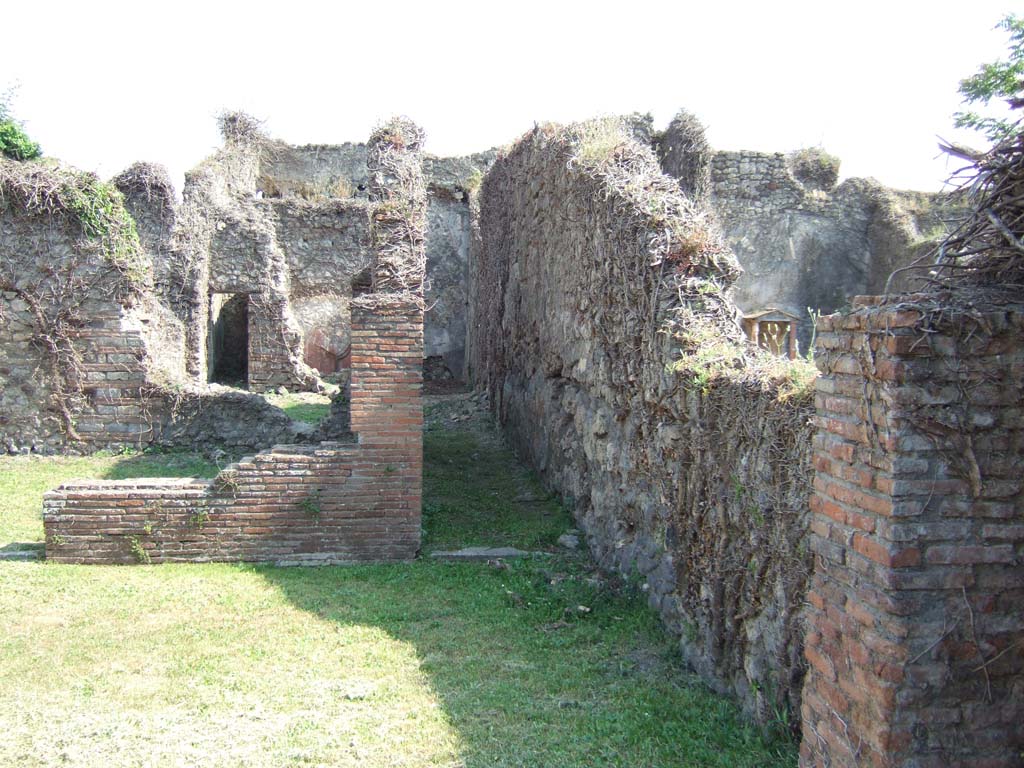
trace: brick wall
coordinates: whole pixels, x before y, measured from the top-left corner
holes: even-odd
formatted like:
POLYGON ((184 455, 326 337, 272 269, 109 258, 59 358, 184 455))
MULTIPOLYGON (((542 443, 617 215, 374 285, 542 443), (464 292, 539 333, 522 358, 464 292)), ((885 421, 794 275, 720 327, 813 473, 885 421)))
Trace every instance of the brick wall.
MULTIPOLYGON (((357 442, 275 447, 227 467, 213 481, 173 480, 68 483, 43 496, 47 557, 59 562, 104 563, 187 561, 244 561, 298 564, 409 560, 419 550, 422 486, 423 249, 422 238, 425 208, 419 149, 423 132, 408 121, 396 120, 377 129, 371 139, 376 173, 371 180, 371 195, 376 201, 373 263, 378 273, 410 279, 374 282, 388 285, 352 301, 351 352, 351 426, 357 442)), ((250 309, 250 383, 255 369, 273 382, 275 351, 291 348, 287 321, 268 331, 266 319, 288 321, 288 303, 262 294, 250 309), (266 339, 266 349, 252 342, 266 339)), ((116 374, 98 361, 98 373, 116 374)))
POLYGON ((802 766, 971 766, 977 768, 1024 765, 1024 434, 1022 391, 1024 377, 1024 316, 1018 309, 939 306, 922 297, 904 297, 898 305, 865 300, 851 313, 823 318, 819 326, 818 433, 814 440, 815 492, 812 498, 811 547, 817 560, 810 590, 805 654, 810 666, 803 693, 802 766))
POLYGON ((419 549, 422 482, 422 410, 420 401, 423 315, 418 301, 370 295, 353 308, 352 389, 352 420, 358 443, 322 443, 317 446, 279 446, 229 466, 212 481, 166 479, 67 483, 43 497, 47 557, 58 562, 113 563, 191 561, 243 561, 300 564, 409 560, 419 549))
POLYGON ((94 322, 94 328, 80 331, 76 334, 76 343, 82 351, 83 394, 87 397, 87 404, 75 422, 75 429, 90 449, 109 447, 146 445, 153 440, 156 425, 164 413, 163 399, 147 397, 147 374, 144 362, 146 346, 139 333, 123 331, 119 318, 112 317, 94 322))

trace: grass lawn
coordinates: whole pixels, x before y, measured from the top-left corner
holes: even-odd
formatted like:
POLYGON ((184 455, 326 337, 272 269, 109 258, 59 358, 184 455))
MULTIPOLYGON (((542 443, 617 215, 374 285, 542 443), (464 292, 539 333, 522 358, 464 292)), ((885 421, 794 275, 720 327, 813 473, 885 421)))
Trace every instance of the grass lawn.
POLYGON ((330 412, 330 397, 314 393, 300 393, 276 394, 272 393, 263 395, 270 404, 280 408, 293 420, 313 424, 317 423, 330 412))
POLYGON ((0 456, 0 550, 39 545, 43 540, 42 517, 42 494, 69 479, 82 478, 121 479, 143 477, 213 477, 219 468, 201 456, 191 453, 113 454, 101 452, 92 456, 77 457, 0 456))
MULTIPOLYGON (((564 766, 795 766, 795 749, 787 742, 766 743, 729 702, 713 695, 678 667, 675 647, 635 592, 593 570, 582 554, 554 553, 501 564, 440 562, 426 558, 407 565, 283 569, 240 565, 68 566, 37 562, 0 562, 0 728, 4 734, 1 763, 14 766, 513 766, 556 768, 564 766)), ((473 544, 510 544, 533 550, 547 550, 572 521, 485 427, 460 421, 456 429, 429 425, 426 437, 426 550, 473 544)), ((38 507, 43 489, 71 476, 120 477, 142 474, 207 474, 214 469, 196 457, 175 455, 49 459, 0 458, 0 544, 41 539, 38 507)))

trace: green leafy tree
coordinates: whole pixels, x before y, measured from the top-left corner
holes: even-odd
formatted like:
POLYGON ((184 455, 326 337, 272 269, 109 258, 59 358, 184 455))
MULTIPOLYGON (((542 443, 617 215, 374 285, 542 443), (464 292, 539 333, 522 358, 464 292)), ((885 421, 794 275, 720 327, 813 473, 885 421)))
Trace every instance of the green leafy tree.
MULTIPOLYGON (((996 27, 1009 33, 1009 54, 1008 59, 982 65, 976 74, 961 81, 959 91, 963 95, 965 104, 986 106, 994 99, 1004 99, 1012 110, 1024 106, 1024 18, 1011 14, 1003 18, 996 27)), ((995 117, 971 110, 954 113, 955 126, 977 129, 993 142, 999 142, 1022 131, 1021 120, 1004 117, 995 117)))
POLYGON ((0 95, 0 155, 19 161, 36 159, 42 155, 41 147, 27 135, 19 122, 14 119, 10 111, 10 102, 14 91, 10 89, 0 95))

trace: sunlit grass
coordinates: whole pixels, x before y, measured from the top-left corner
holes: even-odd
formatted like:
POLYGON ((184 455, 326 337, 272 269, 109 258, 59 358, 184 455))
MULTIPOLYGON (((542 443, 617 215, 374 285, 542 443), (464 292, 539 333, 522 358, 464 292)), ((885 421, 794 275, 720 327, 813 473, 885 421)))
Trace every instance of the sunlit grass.
POLYGON ((299 392, 284 394, 267 394, 263 396, 271 404, 282 409, 292 420, 313 424, 317 423, 330 412, 330 398, 324 395, 308 392, 299 392))
POLYGON ((0 548, 19 543, 35 543, 43 541, 41 506, 43 493, 70 479, 81 478, 121 479, 135 477, 214 477, 219 467, 198 454, 185 452, 113 454, 102 452, 91 456, 72 457, 0 456, 0 548))
MULTIPOLYGON (((712 694, 678 666, 678 651, 635 589, 595 572, 583 554, 552 553, 503 564, 437 562, 429 558, 405 565, 288 569, 239 565, 85 566, 0 561, 0 724, 5 764, 24 766, 443 766, 568 768, 578 766, 795 766, 793 745, 766 743, 731 703, 712 694)), ((426 441, 426 549, 471 544, 512 544, 528 550, 548 549, 572 521, 491 432, 460 422, 458 431, 429 430, 426 441)), ((215 468, 190 455, 0 460, 0 517, 7 540, 40 541, 38 512, 42 491, 72 476, 123 477, 135 474, 211 474, 215 468)))

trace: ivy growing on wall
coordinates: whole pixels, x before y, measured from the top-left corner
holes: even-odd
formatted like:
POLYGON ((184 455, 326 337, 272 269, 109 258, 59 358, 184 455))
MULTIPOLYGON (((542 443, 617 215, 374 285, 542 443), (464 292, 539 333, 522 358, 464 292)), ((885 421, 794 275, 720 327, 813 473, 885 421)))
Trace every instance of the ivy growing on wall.
POLYGON ((39 163, 23 163, 0 159, 0 207, 28 216, 48 218, 78 240, 69 256, 52 258, 42 254, 35 269, 27 269, 19 260, 27 254, 0 253, 0 291, 22 302, 28 311, 19 320, 31 334, 31 344, 39 350, 46 365, 51 410, 57 414, 67 439, 81 440, 75 428, 75 417, 84 405, 82 355, 75 338, 87 321, 85 303, 98 294, 113 302, 128 303, 151 281, 151 268, 143 253, 133 219, 126 210, 120 193, 113 187, 101 182, 95 175, 39 163), (101 264, 113 269, 113 273, 95 270, 101 264))
POLYGON ((0 167, 0 200, 33 214, 60 217, 77 225, 81 229, 83 246, 96 249, 109 265, 118 270, 133 287, 143 287, 149 278, 149 266, 143 256, 135 223, 125 207, 121 193, 114 187, 101 181, 96 175, 67 168, 32 164, 2 163, 0 167))

